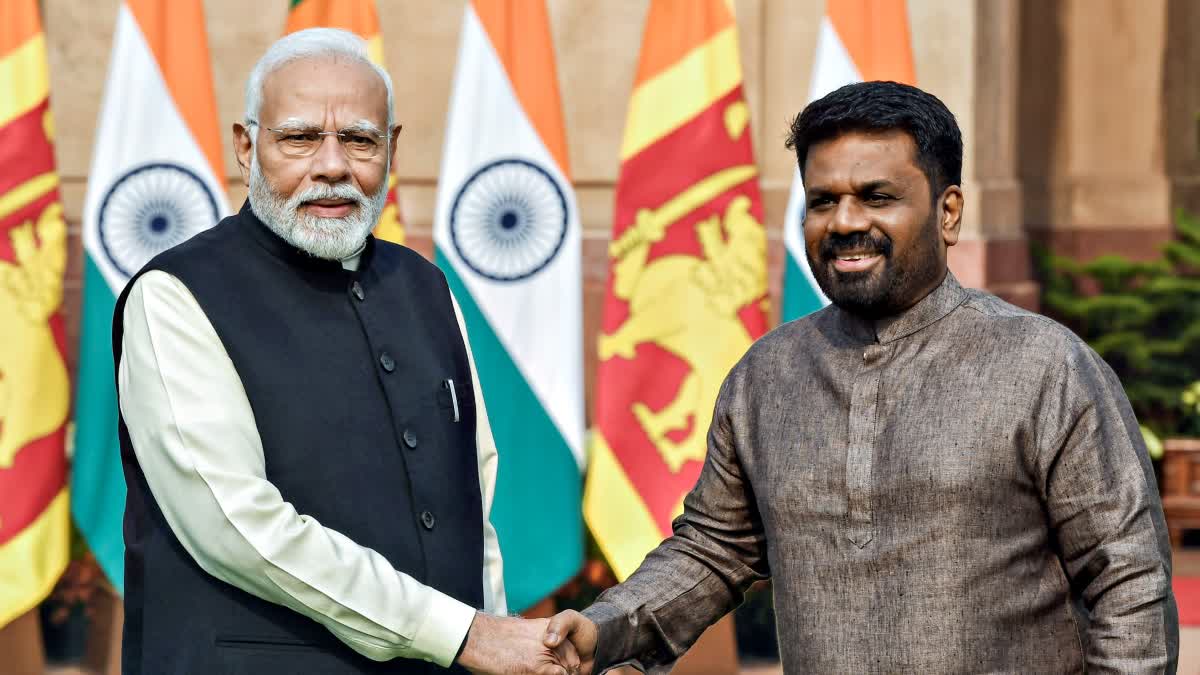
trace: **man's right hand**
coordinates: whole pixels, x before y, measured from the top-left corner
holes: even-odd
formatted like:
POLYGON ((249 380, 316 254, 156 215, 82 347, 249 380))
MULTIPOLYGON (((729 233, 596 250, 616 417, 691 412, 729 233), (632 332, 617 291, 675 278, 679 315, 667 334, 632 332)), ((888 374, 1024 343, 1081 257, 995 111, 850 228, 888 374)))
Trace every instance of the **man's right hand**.
POLYGON ((545 619, 529 620, 517 618, 499 617, 478 611, 468 633, 457 663, 473 673, 503 675, 573 675, 578 672, 580 659, 573 648, 553 651, 543 644, 548 624, 545 619))
POLYGON ((551 618, 547 627, 543 641, 546 647, 553 649, 560 660, 565 663, 567 658, 574 655, 572 651, 576 652, 579 664, 578 675, 591 675, 595 664, 595 655, 598 638, 598 628, 596 624, 580 613, 572 610, 566 610, 551 618))

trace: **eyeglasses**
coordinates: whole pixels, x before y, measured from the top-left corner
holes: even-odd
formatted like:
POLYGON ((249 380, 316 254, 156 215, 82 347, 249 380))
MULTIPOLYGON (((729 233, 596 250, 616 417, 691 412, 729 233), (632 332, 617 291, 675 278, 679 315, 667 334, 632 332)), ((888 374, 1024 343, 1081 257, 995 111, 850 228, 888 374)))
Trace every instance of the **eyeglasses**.
MULTIPOLYGON (((264 130, 274 133, 277 147, 284 156, 295 158, 303 158, 313 156, 323 143, 326 136, 336 136, 347 156, 355 160, 365 160, 373 158, 378 154, 381 147, 386 147, 389 142, 388 136, 373 131, 361 129, 334 131, 319 131, 315 129, 284 129, 263 127, 264 130)), ((247 126, 257 126, 257 121, 247 121, 247 126)), ((402 127, 398 124, 394 130, 399 131, 402 127)))

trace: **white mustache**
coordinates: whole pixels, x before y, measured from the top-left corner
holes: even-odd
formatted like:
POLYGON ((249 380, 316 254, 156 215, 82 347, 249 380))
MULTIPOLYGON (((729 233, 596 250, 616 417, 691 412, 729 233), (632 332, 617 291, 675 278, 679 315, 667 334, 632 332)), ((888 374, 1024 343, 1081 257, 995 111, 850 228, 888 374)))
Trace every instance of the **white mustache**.
POLYGON ((342 183, 334 185, 320 184, 312 186, 300 194, 292 197, 287 204, 289 210, 297 210, 303 203, 324 199, 343 199, 350 200, 360 207, 367 205, 368 199, 361 191, 348 184, 342 183))

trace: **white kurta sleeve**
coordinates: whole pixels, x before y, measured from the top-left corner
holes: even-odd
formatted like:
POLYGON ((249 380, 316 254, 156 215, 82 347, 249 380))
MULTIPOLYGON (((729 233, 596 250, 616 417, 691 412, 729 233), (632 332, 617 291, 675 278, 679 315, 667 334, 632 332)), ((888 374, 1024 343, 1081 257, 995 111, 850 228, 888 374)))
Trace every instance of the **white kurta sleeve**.
MULTIPOLYGON (((263 445, 243 385, 216 332, 188 289, 176 277, 154 270, 137 279, 124 307, 124 329, 118 375, 121 409, 137 459, 157 503, 178 540, 206 572, 253 595, 285 606, 322 624, 354 650, 376 661, 399 657, 421 659, 447 667, 454 659, 476 614, 474 609, 394 569, 383 556, 298 512, 266 477, 263 445)), ((488 464, 494 482, 495 451, 493 446, 488 464)), ((495 534, 488 524, 485 534, 494 544, 495 534)), ((491 490, 485 487, 485 510, 491 490)), ((479 472, 484 475, 483 447, 479 472)), ((493 564, 499 569, 498 551, 493 564)))
POLYGON ((455 313, 467 352, 470 365, 477 415, 477 446, 479 479, 483 505, 484 551, 483 581, 485 612, 502 615, 507 612, 506 596, 503 578, 503 567, 500 548, 496 531, 490 520, 490 512, 494 497, 498 465, 498 455, 487 414, 482 390, 476 369, 461 310, 456 299, 452 297, 455 313))

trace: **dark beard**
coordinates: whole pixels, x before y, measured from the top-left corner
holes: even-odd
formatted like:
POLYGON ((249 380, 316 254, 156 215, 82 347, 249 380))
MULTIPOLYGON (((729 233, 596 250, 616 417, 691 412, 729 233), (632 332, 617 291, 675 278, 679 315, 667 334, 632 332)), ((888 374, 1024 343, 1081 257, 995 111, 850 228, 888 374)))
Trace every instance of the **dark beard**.
POLYGON ((876 319, 897 314, 921 299, 911 297, 921 289, 932 284, 943 271, 937 263, 939 235, 935 210, 924 226, 918 247, 896 259, 891 238, 881 232, 875 236, 867 232, 855 232, 848 234, 830 233, 820 244, 817 261, 808 253, 808 261, 815 280, 831 302, 847 312, 867 318, 876 319), (833 260, 843 251, 856 251, 882 255, 883 260, 875 269, 865 272, 840 272, 833 267, 833 260))

